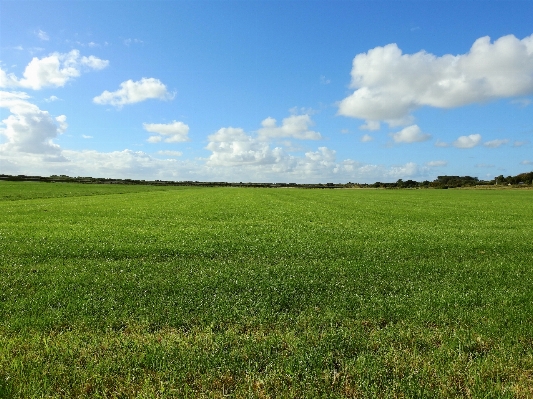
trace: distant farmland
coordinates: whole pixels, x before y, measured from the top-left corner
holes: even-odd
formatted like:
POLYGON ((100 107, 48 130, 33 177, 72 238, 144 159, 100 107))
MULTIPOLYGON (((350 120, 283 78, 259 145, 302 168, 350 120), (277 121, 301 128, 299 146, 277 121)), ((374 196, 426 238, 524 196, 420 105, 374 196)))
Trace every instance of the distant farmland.
POLYGON ((533 397, 533 190, 286 190, 60 183, 56 184, 1 181, 0 192, 0 398, 75 397, 259 397, 429 397, 533 397))

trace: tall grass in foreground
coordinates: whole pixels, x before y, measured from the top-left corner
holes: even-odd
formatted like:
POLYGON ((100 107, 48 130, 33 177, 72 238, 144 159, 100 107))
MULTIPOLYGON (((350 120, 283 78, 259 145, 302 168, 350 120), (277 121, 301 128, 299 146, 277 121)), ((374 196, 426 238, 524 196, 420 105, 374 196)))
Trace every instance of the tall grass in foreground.
POLYGON ((74 184, 0 183, 0 395, 6 398, 51 397, 417 397, 533 397, 533 190, 329 190, 82 186, 74 184))

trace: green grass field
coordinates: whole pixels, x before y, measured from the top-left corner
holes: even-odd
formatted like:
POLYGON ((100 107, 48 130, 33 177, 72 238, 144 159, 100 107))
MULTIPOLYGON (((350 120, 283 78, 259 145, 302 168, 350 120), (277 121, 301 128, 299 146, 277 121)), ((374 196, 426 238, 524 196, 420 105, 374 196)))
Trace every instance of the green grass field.
POLYGON ((162 187, 0 182, 0 398, 161 397, 307 398, 312 397, 420 397, 533 398, 533 190, 316 190, 162 187))

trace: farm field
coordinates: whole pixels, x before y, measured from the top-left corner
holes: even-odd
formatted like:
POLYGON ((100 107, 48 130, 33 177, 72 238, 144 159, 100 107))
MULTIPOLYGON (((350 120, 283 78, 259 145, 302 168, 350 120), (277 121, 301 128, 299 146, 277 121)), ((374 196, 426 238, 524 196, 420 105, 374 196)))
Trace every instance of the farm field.
POLYGON ((0 182, 0 398, 139 397, 143 398, 224 397, 244 398, 365 397, 489 397, 532 398, 533 390, 533 190, 312 190, 122 186, 0 182))

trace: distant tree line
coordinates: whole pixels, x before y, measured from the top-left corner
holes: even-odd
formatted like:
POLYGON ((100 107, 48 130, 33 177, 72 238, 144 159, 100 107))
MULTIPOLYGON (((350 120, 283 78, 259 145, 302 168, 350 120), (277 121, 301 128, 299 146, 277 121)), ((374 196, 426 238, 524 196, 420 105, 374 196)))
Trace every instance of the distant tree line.
POLYGON ((500 184, 507 184, 516 185, 525 184, 529 185, 533 184, 533 172, 529 172, 527 173, 522 173, 515 176, 509 176, 505 177, 502 175, 495 177, 495 183, 500 184))
POLYGON ((216 182, 184 181, 144 180, 83 177, 72 177, 64 175, 53 175, 48 177, 19 175, 12 175, 0 174, 0 180, 13 181, 33 181, 53 183, 66 182, 89 184, 117 184, 140 185, 157 185, 217 187, 241 187, 264 188, 312 188, 321 189, 344 188, 365 188, 412 189, 423 188, 446 189, 450 188, 484 186, 499 185, 520 187, 533 185, 533 171, 512 176, 498 176, 491 180, 480 180, 476 177, 466 176, 439 176, 431 182, 427 180, 420 182, 400 179, 390 183, 377 182, 370 184, 362 183, 324 183, 308 184, 288 183, 216 182))

